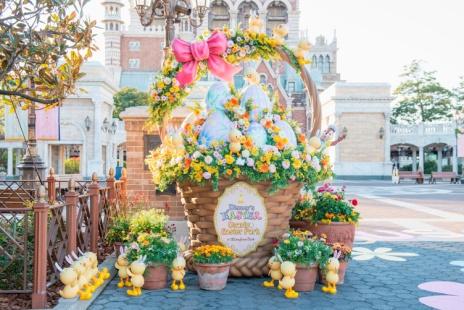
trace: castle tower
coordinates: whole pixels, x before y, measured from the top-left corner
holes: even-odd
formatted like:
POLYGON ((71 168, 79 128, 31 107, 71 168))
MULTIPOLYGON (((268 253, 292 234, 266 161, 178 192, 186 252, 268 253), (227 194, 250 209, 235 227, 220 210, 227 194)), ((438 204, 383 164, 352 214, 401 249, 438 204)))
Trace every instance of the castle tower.
POLYGON ((322 77, 321 86, 320 84, 321 90, 324 90, 334 83, 340 80, 340 75, 337 70, 337 51, 338 51, 336 35, 334 31, 334 36, 332 42, 330 43, 327 42, 325 37, 321 35, 316 38, 315 43, 312 47, 310 51, 309 56, 311 60, 311 69, 319 71, 322 77))
POLYGON ((103 0, 102 4, 105 9, 104 19, 102 21, 105 26, 104 36, 105 40, 105 64, 113 74, 115 81, 119 84, 120 75, 121 71, 120 48, 122 28, 123 22, 121 13, 122 7, 125 5, 119 0, 103 0))

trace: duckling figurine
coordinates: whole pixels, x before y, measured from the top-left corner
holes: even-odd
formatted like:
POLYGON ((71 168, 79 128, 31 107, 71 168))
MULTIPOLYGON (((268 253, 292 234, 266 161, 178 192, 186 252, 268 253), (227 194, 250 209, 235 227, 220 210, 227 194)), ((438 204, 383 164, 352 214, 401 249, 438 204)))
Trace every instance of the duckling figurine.
POLYGON ((131 286, 131 285, 127 271, 128 269, 129 263, 123 248, 121 250, 121 254, 119 255, 115 264, 115 268, 118 269, 118 275, 120 279, 120 283, 119 281, 118 286, 120 288, 124 287, 124 285, 128 287, 131 286))
POLYGON ((65 256, 66 261, 69 263, 71 268, 76 272, 77 276, 77 282, 79 289, 83 288, 88 282, 88 280, 86 276, 85 275, 85 268, 82 263, 78 260, 77 256, 73 253, 72 253, 76 259, 77 260, 73 260, 70 256, 65 256))
POLYGON ((264 24, 257 14, 251 14, 249 18, 248 25, 249 23, 248 30, 250 31, 259 33, 263 27, 264 24))
POLYGON ((60 272, 60 276, 59 277, 61 282, 65 285, 63 289, 59 291, 60 296, 66 299, 70 299, 76 297, 79 291, 79 288, 77 280, 77 274, 74 270, 74 269, 70 267, 62 269, 56 262, 55 265, 60 272))
POLYGON ((131 282, 133 287, 132 291, 130 288, 126 293, 130 296, 140 296, 142 293, 141 289, 144 284, 144 279, 143 274, 146 268, 146 264, 144 263, 144 259, 143 259, 132 262, 130 265, 127 269, 127 273, 131 278, 131 282))
POLYGON ((241 140, 242 136, 241 132, 237 129, 236 128, 232 128, 229 134, 229 142, 230 140, 229 148, 232 153, 239 153, 241 149, 241 140))
POLYGON ((99 276, 102 280, 106 280, 110 277, 110 273, 107 267, 104 267, 99 274, 99 276))
POLYGON ((80 290, 79 292, 79 296, 80 300, 90 300, 92 297, 92 293, 89 288, 85 288, 84 290, 80 290))
POLYGON ((183 290, 185 289, 185 285, 183 281, 185 274, 186 261, 182 255, 178 255, 174 260, 172 264, 171 273, 172 279, 173 281, 171 285, 171 289, 174 290, 183 290), (179 282, 179 284, 176 283, 179 282))
POLYGON ((326 286, 323 286, 322 289, 323 292, 332 294, 336 294, 337 291, 336 286, 339 280, 339 278, 338 271, 340 266, 339 259, 341 252, 337 251, 335 251, 333 257, 330 258, 327 265, 326 282, 327 282, 326 286))
POLYGON ((299 294, 295 291, 294 292, 293 287, 295 284, 296 267, 295 264, 289 261, 286 261, 281 264, 281 271, 283 275, 283 277, 279 282, 280 286, 285 289, 285 291, 284 295, 286 298, 293 299, 298 298, 299 294))
POLYGON ((287 26, 283 24, 280 24, 273 28, 273 34, 272 39, 274 39, 277 45, 283 45, 285 40, 285 36, 288 34, 288 30, 287 26))
MULTIPOLYGON (((274 281, 275 281, 279 282, 282 278, 281 265, 281 263, 277 257, 278 256, 273 256, 269 259, 268 263, 269 271, 269 276, 272 278, 268 281, 264 281, 262 286, 269 288, 274 287, 274 281)), ((280 285, 278 285, 278 289, 282 289, 280 285)))

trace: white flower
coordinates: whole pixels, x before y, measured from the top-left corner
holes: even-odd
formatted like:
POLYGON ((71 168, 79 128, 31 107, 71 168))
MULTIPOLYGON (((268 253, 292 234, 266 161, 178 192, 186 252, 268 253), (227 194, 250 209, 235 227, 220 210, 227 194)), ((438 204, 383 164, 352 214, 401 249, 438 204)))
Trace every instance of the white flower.
POLYGON ((200 144, 198 147, 201 152, 202 152, 206 151, 207 147, 205 144, 200 144))
POLYGON ((206 179, 210 179, 211 178, 211 174, 208 172, 204 172, 203 174, 203 178, 206 179))
POLYGON ((296 176, 294 175, 293 174, 290 178, 291 181, 295 181, 296 180, 296 176))
POLYGON ((269 167, 270 174, 271 173, 275 173, 276 171, 276 166, 274 164, 270 164, 269 167))
POLYGON ((240 50, 239 55, 241 57, 245 57, 246 55, 246 51, 244 50, 240 50))
POLYGON ((276 114, 273 115, 274 122, 280 121, 281 119, 280 115, 276 114))
POLYGON ((234 44, 235 43, 231 40, 228 40, 227 45, 228 47, 232 47, 234 44))
POLYGON ((296 134, 301 134, 302 132, 300 127, 296 127, 294 130, 296 134))
POLYGON ((288 160, 284 160, 282 163, 282 167, 285 169, 289 169, 290 167, 290 162, 288 160))
POLYGON ((248 158, 247 161, 247 166, 252 167, 254 166, 254 160, 252 158, 248 158))
POLYGON ((202 154, 198 151, 195 151, 192 156, 192 157, 194 160, 198 159, 201 155, 202 154))
POLYGON ((311 166, 317 171, 315 172, 319 172, 321 169, 321 167, 318 159, 317 158, 313 158, 311 162, 311 166))
POLYGON ((237 157, 236 164, 239 166, 243 166, 245 164, 245 160, 241 157, 239 157, 238 159, 237 157))
POLYGON ((250 156, 250 152, 248 150, 244 150, 242 151, 242 155, 244 158, 248 158, 250 156))
POLYGON ((168 85, 171 83, 171 79, 169 77, 165 77, 167 78, 164 78, 164 83, 168 85))
POLYGON ((212 163, 213 159, 210 155, 207 155, 204 160, 205 163, 208 164, 208 165, 212 163))
POLYGON ((221 159, 222 158, 221 154, 217 151, 215 151, 214 150, 213 155, 216 159, 221 159))
POLYGON ((394 261, 398 262, 407 261, 402 257, 408 257, 419 256, 415 253, 401 252, 390 252, 393 250, 390 248, 386 248, 382 247, 374 249, 373 251, 367 248, 363 247, 354 247, 352 254, 354 260, 363 261, 372 259, 377 258, 390 261, 394 261))
POLYGON ((162 97, 161 95, 161 101, 166 101, 167 99, 167 97, 163 95, 162 97))
POLYGON ((291 152, 291 154, 293 158, 298 159, 300 158, 300 155, 299 151, 295 150, 291 152))
POLYGON ((297 242, 298 247, 302 247, 304 245, 303 241, 298 241, 298 244, 297 242))
POLYGON ((305 157, 305 159, 308 163, 311 162, 312 158, 310 154, 307 154, 305 157))

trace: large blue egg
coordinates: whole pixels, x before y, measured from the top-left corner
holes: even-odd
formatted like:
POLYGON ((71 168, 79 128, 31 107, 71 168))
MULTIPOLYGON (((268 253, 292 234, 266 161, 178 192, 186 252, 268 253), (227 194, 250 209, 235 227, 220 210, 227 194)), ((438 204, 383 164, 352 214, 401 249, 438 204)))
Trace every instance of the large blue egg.
POLYGON ((206 104, 208 111, 223 111, 225 110, 224 106, 232 97, 229 86, 225 83, 221 82, 217 82, 210 86, 206 96, 206 104))
POLYGON ((251 123, 247 132, 247 134, 252 140, 255 146, 262 148, 266 145, 267 139, 267 133, 265 129, 261 124, 254 122, 252 123, 251 123))
POLYGON ((251 100, 253 105, 253 109, 251 110, 250 115, 251 119, 257 121, 260 117, 262 113, 266 110, 271 113, 272 109, 272 104, 268 96, 259 85, 252 85, 247 87, 242 96, 241 101, 241 106, 245 106, 247 101, 251 100))
POLYGON ((200 132, 198 142, 203 145, 210 146, 213 141, 218 141, 229 142, 229 133, 232 127, 232 123, 228 117, 224 113, 220 111, 215 111, 210 114, 203 125, 200 132))
POLYGON ((297 146, 297 141, 296 136, 292 127, 285 121, 280 120, 275 122, 275 126, 279 128, 279 135, 288 139, 288 145, 293 148, 297 146))

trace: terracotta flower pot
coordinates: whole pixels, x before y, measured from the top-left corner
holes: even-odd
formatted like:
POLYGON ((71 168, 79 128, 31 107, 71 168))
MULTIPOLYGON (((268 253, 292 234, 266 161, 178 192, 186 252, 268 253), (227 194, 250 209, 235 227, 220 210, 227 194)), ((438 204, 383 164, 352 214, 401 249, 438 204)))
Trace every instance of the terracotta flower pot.
MULTIPOLYGON (((339 280, 338 285, 344 284, 344 281, 346 270, 348 266, 348 262, 344 261, 340 261, 340 265, 338 273, 339 277, 339 280)), ((324 271, 320 269, 319 270, 319 283, 324 284, 326 284, 324 271)))
POLYGON ((163 265, 159 265, 153 266, 149 265, 149 267, 148 265, 144 274, 144 283, 143 288, 146 289, 151 290, 155 290, 162 289, 167 287, 168 277, 168 271, 167 267, 163 265))
POLYGON ((193 263, 198 275, 199 285, 201 289, 208 290, 220 290, 224 289, 227 283, 230 267, 231 263, 217 264, 203 264, 193 263))
POLYGON ((290 224, 291 228, 296 229, 309 230, 314 234, 319 236, 324 233, 327 237, 327 242, 331 244, 336 243, 342 243, 347 246, 351 248, 353 244, 355 235, 355 224, 342 222, 334 222, 330 224, 326 224, 322 223, 312 224, 307 221, 291 221, 290 224))
POLYGON ((318 274, 318 266, 319 265, 316 264, 308 266, 298 265, 296 266, 297 272, 295 276, 295 284, 294 289, 297 291, 301 291, 305 292, 309 291, 313 291, 314 289, 318 274))

